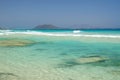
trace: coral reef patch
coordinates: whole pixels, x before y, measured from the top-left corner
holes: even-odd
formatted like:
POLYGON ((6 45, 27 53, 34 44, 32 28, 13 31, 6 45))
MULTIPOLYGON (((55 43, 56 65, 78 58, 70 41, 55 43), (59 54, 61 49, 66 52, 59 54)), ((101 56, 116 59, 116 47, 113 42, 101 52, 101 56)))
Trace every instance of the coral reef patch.
POLYGON ((21 39, 11 39, 9 40, 0 40, 0 46, 9 47, 14 46, 12 47, 16 46, 14 47, 20 47, 30 45, 36 43, 33 41, 21 39))

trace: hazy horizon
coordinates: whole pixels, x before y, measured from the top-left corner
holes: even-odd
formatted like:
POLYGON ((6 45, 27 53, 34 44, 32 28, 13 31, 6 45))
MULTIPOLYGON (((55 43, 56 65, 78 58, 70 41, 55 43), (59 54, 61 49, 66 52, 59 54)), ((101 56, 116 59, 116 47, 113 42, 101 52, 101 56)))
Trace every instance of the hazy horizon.
POLYGON ((26 29, 32 28, 40 24, 51 24, 55 25, 59 27, 68 27, 72 28, 76 27, 85 28, 120 28, 120 0, 69 0, 71 1, 67 0, 19 0, 21 1, 13 0, 0 0, 0 27, 14 28, 17 29, 23 29, 28 28, 26 29))

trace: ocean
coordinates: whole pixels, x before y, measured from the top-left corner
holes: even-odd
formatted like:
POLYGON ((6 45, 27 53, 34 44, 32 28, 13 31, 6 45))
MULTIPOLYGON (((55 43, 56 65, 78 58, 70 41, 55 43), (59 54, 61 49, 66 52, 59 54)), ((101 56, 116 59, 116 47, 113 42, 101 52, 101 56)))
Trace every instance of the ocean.
POLYGON ((109 30, 105 29, 107 30, 0 30, 0 80, 120 80, 120 30, 109 30))

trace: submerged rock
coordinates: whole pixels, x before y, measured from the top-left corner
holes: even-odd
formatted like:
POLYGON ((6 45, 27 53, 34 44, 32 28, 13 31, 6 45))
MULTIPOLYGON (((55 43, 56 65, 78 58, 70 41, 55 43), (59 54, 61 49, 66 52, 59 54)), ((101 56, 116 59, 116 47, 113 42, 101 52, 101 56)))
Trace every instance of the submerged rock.
POLYGON ((12 73, 0 73, 0 80, 20 80, 18 76, 12 73))
POLYGON ((58 64, 58 68, 69 68, 73 67, 77 65, 81 65, 79 63, 75 63, 77 62, 70 60, 72 61, 65 61, 64 63, 58 64))
POLYGON ((108 60, 108 58, 100 56, 85 56, 87 57, 82 57, 74 59, 72 59, 62 62, 64 63, 58 64, 59 69, 60 68, 68 68, 73 67, 79 65, 92 63, 96 63, 103 62, 107 60, 108 60))
POLYGON ((120 75, 120 70, 114 70, 110 71, 107 71, 110 73, 114 75, 120 75))
POLYGON ((34 50, 43 51, 48 50, 46 49, 38 48, 34 50))
POLYGON ((6 46, 4 47, 13 46, 19 46, 17 47, 25 46, 35 43, 33 41, 27 40, 18 39, 14 39, 12 40, 0 40, 0 46, 6 46))
POLYGON ((82 57, 78 59, 75 60, 76 63, 80 63, 84 64, 85 63, 89 63, 102 62, 107 60, 108 58, 103 57, 99 56, 90 56, 86 57, 82 57))

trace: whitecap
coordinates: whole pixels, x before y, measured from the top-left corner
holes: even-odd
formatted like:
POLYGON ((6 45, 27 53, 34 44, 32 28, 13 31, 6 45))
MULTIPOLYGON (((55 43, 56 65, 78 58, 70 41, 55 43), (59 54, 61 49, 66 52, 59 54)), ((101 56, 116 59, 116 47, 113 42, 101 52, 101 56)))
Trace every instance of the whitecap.
MULTIPOLYGON (((101 34, 82 34, 78 33, 80 34, 68 33, 53 33, 47 32, 35 31, 31 30, 23 31, 18 31, 6 30, 2 30, 1 32, 0 30, 0 35, 6 35, 19 34, 33 35, 38 35, 51 36, 69 36, 82 37, 87 37, 100 38, 120 38, 120 35, 111 35, 103 34, 105 35, 101 34)), ((76 33, 80 32, 78 31, 74 32, 76 33)))
POLYGON ((80 33, 82 31, 78 30, 73 30, 73 33, 80 33))

